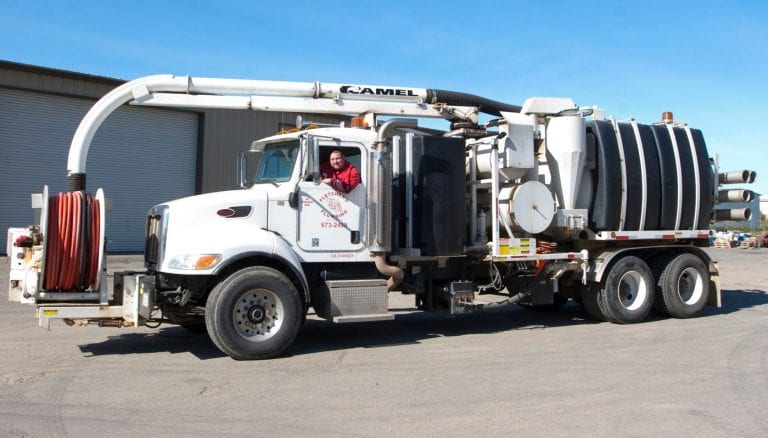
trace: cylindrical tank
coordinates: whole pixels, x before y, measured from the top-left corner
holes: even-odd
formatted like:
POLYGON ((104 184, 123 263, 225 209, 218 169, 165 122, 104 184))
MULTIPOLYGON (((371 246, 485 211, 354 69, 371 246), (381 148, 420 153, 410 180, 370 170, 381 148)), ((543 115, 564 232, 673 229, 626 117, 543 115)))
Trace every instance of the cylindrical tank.
POLYGON ((586 157, 586 132, 584 119, 579 116, 565 116, 563 117, 553 117, 548 121, 546 131, 547 158, 552 178, 552 184, 560 207, 564 209, 575 209, 582 174, 586 157))
POLYGON ((486 220, 487 214, 486 216, 485 210, 480 210, 478 217, 478 221, 477 230, 478 230, 476 238, 478 243, 483 244, 487 243, 488 239, 487 240, 486 227, 486 220))
POLYGON ((484 142, 477 144, 477 153, 476 157, 477 165, 477 176, 480 178, 490 178, 493 167, 493 163, 491 159, 491 152, 494 147, 498 147, 499 162, 497 164, 498 171, 506 180, 513 180, 521 177, 535 165, 534 160, 534 155, 532 136, 529 142, 520 141, 516 142, 508 136, 497 141, 484 142))
POLYGON ((501 221, 514 232, 521 232, 535 234, 545 231, 551 224, 555 214, 555 204, 552 194, 547 186, 537 181, 529 181, 522 184, 501 189, 499 195, 499 213, 501 221))

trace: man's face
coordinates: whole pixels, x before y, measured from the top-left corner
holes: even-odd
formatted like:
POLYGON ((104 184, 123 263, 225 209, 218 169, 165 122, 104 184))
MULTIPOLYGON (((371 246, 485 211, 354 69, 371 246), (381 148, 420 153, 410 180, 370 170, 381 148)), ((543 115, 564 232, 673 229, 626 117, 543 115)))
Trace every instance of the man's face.
POLYGON ((341 169, 345 163, 345 158, 340 152, 336 151, 331 153, 330 158, 330 163, 331 167, 337 170, 341 169))

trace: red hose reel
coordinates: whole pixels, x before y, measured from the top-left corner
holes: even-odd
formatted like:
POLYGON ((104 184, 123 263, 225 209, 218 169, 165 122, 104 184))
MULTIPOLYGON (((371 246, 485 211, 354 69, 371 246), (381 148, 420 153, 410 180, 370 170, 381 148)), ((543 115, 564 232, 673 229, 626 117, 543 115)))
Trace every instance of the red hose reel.
POLYGON ((93 196, 82 191, 74 192, 60 193, 49 198, 48 211, 47 240, 43 288, 47 291, 76 291, 81 292, 93 287, 96 282, 99 260, 100 228, 100 202, 93 196))

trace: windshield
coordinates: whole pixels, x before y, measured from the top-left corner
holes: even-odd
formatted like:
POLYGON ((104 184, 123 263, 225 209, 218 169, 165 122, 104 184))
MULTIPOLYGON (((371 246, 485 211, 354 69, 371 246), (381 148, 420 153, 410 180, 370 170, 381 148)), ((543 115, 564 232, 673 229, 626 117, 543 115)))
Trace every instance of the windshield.
POLYGON ((289 180, 291 176, 299 149, 299 144, 298 140, 294 140, 286 142, 274 143, 265 145, 263 151, 259 164, 257 168, 254 183, 254 184, 276 182, 284 182, 289 180))

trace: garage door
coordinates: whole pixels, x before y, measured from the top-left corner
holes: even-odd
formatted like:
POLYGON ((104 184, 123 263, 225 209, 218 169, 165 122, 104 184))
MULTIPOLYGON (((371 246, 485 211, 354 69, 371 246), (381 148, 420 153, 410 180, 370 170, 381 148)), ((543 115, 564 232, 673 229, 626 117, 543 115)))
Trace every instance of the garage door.
MULTIPOLYGON (((98 187, 103 188, 111 206, 107 214, 107 250, 111 252, 142 252, 146 211, 154 205, 168 200, 194 194, 198 137, 198 114, 194 113, 138 107, 123 107, 108 117, 97 133, 91 146, 86 165, 88 192, 94 193, 98 187)), ((70 142, 81 119, 94 102, 87 100, 12 90, 0 89, 0 235, 5 236, 8 227, 22 227, 35 223, 29 194, 41 192, 44 184, 48 184, 51 194, 66 190, 66 165, 70 142)), ((0 251, 7 252, 3 244, 0 251)))

